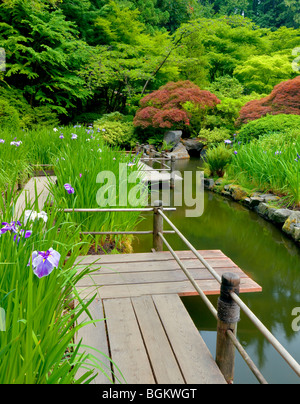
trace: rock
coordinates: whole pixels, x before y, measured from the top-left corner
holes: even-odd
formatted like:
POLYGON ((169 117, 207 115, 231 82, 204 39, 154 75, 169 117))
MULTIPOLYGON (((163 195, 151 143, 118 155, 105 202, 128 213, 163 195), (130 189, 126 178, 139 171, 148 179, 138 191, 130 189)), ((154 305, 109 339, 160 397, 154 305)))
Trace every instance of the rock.
POLYGON ((252 208, 254 208, 260 204, 260 203, 264 202, 264 199, 259 196, 253 196, 249 198, 249 206, 252 208))
POLYGON ((272 215, 276 209, 270 207, 268 204, 264 203, 261 203, 253 209, 261 216, 265 219, 270 220, 271 213, 272 215))
POLYGON ((196 155, 200 157, 200 154, 202 150, 205 146, 199 139, 183 139, 182 142, 186 149, 190 155, 196 155))
POLYGON ((224 180, 221 178, 220 178, 216 180, 215 185, 218 186, 222 185, 222 184, 224 180))
POLYGON ((182 131, 169 131, 165 133, 164 138, 163 140, 168 144, 173 144, 173 147, 176 147, 179 143, 181 139, 182 133, 182 131))
POLYGON ((204 187, 208 189, 212 189, 215 184, 214 180, 211 178, 205 178, 204 181, 204 187))
POLYGON ((300 241, 300 212, 293 212, 286 221, 284 225, 282 230, 287 234, 292 237, 295 241, 300 241))
POLYGON ((248 197, 248 193, 247 192, 238 186, 234 185, 230 185, 232 186, 229 186, 229 191, 232 197, 235 201, 241 201, 248 197))
POLYGON ((251 208, 251 200, 250 199, 252 198, 246 197, 243 201, 244 205, 249 208, 251 208))
POLYGON ((261 197, 264 201, 266 203, 274 201, 279 201, 280 199, 279 197, 272 194, 262 194, 261 196, 260 194, 260 199, 261 197))
POLYGON ((171 153, 167 153, 168 156, 170 157, 174 155, 176 158, 177 159, 190 159, 190 156, 185 147, 182 143, 179 143, 173 150, 171 153))
POLYGON ((269 215, 270 219, 271 220, 276 223, 283 224, 284 224, 291 215, 294 212, 288 209, 277 209, 269 215))

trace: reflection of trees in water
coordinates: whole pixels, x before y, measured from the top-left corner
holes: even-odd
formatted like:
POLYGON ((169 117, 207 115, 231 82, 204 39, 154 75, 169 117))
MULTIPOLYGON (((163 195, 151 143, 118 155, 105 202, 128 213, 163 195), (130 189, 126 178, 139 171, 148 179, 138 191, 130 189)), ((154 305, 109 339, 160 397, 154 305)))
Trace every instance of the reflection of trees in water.
MULTIPOLYGON (((299 266, 300 250, 293 241, 288 239, 276 226, 263 219, 255 213, 247 210, 241 205, 214 194, 206 193, 205 213, 201 218, 183 219, 181 210, 172 213, 172 220, 195 247, 199 249, 220 249, 256 281, 263 287, 263 293, 245 294, 241 296, 244 301, 270 331, 276 336, 279 327, 285 335, 286 340, 290 342, 300 337, 299 333, 293 331, 291 325, 293 318, 291 314, 293 308, 299 306, 299 295, 300 287, 299 266)), ((238 325, 239 334, 245 346, 251 346, 257 353, 259 366, 263 366, 266 360, 264 353, 269 343, 246 316, 242 314, 242 322, 238 325)), ((173 241, 172 246, 178 249, 186 248, 175 236, 171 236, 173 241)), ((215 327, 213 317, 211 322, 205 320, 205 330, 211 330, 215 327)), ((192 317, 197 316, 196 311, 193 310, 192 317)))
MULTIPOLYGON (((293 241, 288 238, 274 225, 268 222, 255 213, 250 211, 241 205, 214 193, 205 192, 205 210, 203 216, 196 218, 185 218, 185 207, 177 208, 177 212, 168 212, 168 216, 193 245, 198 249, 220 249, 238 265, 246 273, 263 287, 263 293, 243 294, 241 298, 264 324, 275 336, 280 331, 286 339, 290 343, 296 339, 300 339, 300 334, 293 331, 291 325, 293 318, 291 314, 293 308, 300 306, 300 278, 299 274, 300 250, 293 241)), ((257 360, 253 358, 259 367, 263 367, 267 360, 265 353, 270 345, 248 318, 242 312, 242 320, 238 326, 238 335, 245 348, 256 352, 257 360)), ((216 321, 199 297, 183 299, 198 329, 211 331, 216 329, 216 321)), ((176 235, 168 235, 167 237, 172 247, 176 250, 186 250, 187 248, 176 235)), ((151 228, 153 218, 150 214, 145 222, 141 224, 140 229, 151 228)), ((148 237, 141 245, 143 251, 150 251, 152 241, 148 237)), ((210 297, 216 308, 217 297, 210 297)), ((289 351, 287 343, 282 343, 289 351)))

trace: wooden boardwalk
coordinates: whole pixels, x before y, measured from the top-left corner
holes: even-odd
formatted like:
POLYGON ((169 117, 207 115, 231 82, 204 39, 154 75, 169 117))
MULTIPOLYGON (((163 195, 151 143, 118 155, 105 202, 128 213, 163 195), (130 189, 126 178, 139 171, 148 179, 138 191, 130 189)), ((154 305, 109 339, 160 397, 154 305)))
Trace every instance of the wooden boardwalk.
MULTIPOLYGON (((169 252, 114 255, 80 257, 77 261, 77 270, 79 271, 89 265, 94 273, 83 278, 78 285, 78 289, 83 299, 98 294, 90 309, 93 319, 102 321, 82 327, 77 337, 78 342, 81 338, 84 345, 96 348, 102 355, 93 350, 83 349, 97 357, 104 367, 107 377, 100 372, 95 380, 97 384, 109 384, 107 376, 116 383, 143 384, 224 384, 225 381, 214 360, 181 300, 179 296, 197 295, 192 285, 169 252)), ((220 251, 199 251, 208 263, 221 275, 225 272, 234 272, 241 276, 241 292, 261 292, 261 287, 247 276, 243 271, 220 251)), ((177 253, 204 292, 209 295, 219 294, 220 286, 191 251, 181 251, 177 253)), ((80 317, 80 322, 87 321, 89 317, 85 314, 80 317)))
MULTIPOLYGON (((161 182, 165 183, 166 182, 170 182, 171 178, 171 172, 165 171, 159 171, 154 169, 150 166, 142 162, 139 162, 139 166, 142 177, 142 182, 146 183, 148 182, 152 182, 157 183, 161 182)), ((183 181, 182 177, 177 174, 176 173, 174 177, 175 181, 183 181)))

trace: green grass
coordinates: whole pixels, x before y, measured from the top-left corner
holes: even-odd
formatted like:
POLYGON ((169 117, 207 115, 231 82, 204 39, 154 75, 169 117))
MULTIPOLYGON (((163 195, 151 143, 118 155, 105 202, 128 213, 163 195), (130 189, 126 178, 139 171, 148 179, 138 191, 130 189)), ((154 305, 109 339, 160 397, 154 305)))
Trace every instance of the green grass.
MULTIPOLYGON (((76 258, 80 252, 81 246, 78 229, 73 223, 65 221, 63 217, 53 210, 49 215, 47 225, 41 220, 32 223, 28 222, 26 230, 32 229, 32 236, 27 239, 21 236, 19 242, 14 240, 14 233, 6 232, 0 236, 0 306, 5 313, 5 330, 0 331, 0 384, 37 384, 76 383, 76 371, 88 360, 88 355, 78 353, 79 345, 74 347, 73 340, 75 334, 82 325, 76 323, 82 311, 88 311, 88 307, 93 298, 89 302, 85 303, 80 300, 76 308, 70 309, 70 301, 77 295, 76 285, 81 277, 89 272, 89 268, 78 274, 73 266, 76 258), (59 266, 48 276, 40 279, 34 274, 31 264, 32 251, 46 251, 51 247, 61 254, 59 266)), ((1 222, 12 222, 12 217, 10 209, 5 209, 12 196, 9 192, 9 200, 1 200, 1 222)), ((80 382, 88 382, 92 379, 93 368, 86 371, 80 382)))
MULTIPOLYGON (((57 384, 90 383, 98 371, 107 374, 101 363, 90 354, 78 354, 85 349, 81 344, 74 344, 74 337, 78 330, 86 324, 79 324, 79 317, 84 311, 89 315, 88 308, 94 297, 87 302, 82 302, 75 288, 82 276, 91 272, 89 267, 77 274, 74 264, 76 258, 86 252, 92 243, 101 243, 101 238, 82 237, 80 231, 131 230, 139 221, 140 213, 100 214, 65 214, 60 210, 64 207, 98 207, 96 196, 100 186, 96 180, 100 171, 107 170, 113 172, 119 181, 119 164, 124 164, 129 173, 138 171, 137 166, 127 167, 132 157, 103 145, 97 133, 92 133, 90 129, 67 127, 54 132, 53 128, 29 132, 12 133, 3 131, 0 137, 5 141, 0 144, 0 187, 2 194, 0 201, 1 223, 13 221, 13 206, 16 202, 16 184, 21 181, 25 181, 32 172, 32 165, 50 164, 55 168, 59 184, 50 188, 55 200, 54 205, 44 207, 49 217, 46 224, 41 220, 29 223, 21 229, 33 231, 30 238, 20 237, 20 242, 14 241, 14 234, 7 232, 0 236, 0 303, 1 313, 5 312, 5 331, 0 331, 0 384, 57 384), (34 274, 31 261, 33 251, 47 251, 51 247, 62 255, 58 266, 48 276, 40 279, 34 274), (75 194, 69 196, 64 187, 64 183, 71 183, 75 190, 75 194), (86 371, 79 380, 76 374, 80 367, 86 371), (79 303, 74 309, 70 303, 75 297, 79 303), (22 141, 18 146, 10 143, 14 141, 22 141), (77 139, 72 140, 72 134, 77 134, 77 139), (62 132, 65 138, 59 138, 62 132)), ((127 238, 120 237, 115 240, 122 247, 126 246, 127 238)), ((117 191, 116 202, 121 208, 121 197, 125 197, 117 191)), ((126 191, 127 196, 134 187, 132 183, 126 191)), ((24 214, 20 219, 23 225, 24 214)))
MULTIPOLYGON (((124 208, 128 207, 130 193, 135 191, 136 184, 126 184, 128 175, 139 172, 138 165, 128 166, 128 163, 132 162, 134 157, 121 152, 104 144, 100 137, 96 136, 92 139, 81 132, 74 141, 68 136, 63 139, 61 147, 54 164, 55 172, 58 178, 58 183, 50 187, 58 208, 124 208), (103 178, 104 182, 100 181, 99 173, 107 172, 115 182, 110 184, 107 179, 103 178), (75 194, 68 194, 63 186, 67 183, 74 188, 75 194), (120 171, 121 166, 126 176, 123 177, 120 171), (107 188, 101 197, 101 189, 107 188)), ((128 231, 133 230, 140 220, 140 212, 103 212, 99 213, 73 213, 68 215, 69 219, 80 225, 82 231, 88 232, 121 231, 128 231)), ((121 249, 128 244, 128 237, 113 237, 114 242, 119 245, 121 249)), ((90 238, 90 243, 95 243, 95 247, 105 241, 105 237, 90 238)), ((142 207, 141 203, 134 207, 142 207)))
POLYGON ((236 179, 236 182, 248 188, 255 188, 264 191, 269 191, 287 198, 289 205, 293 205, 300 206, 300 159, 297 157, 300 152, 300 140, 298 137, 294 139, 286 142, 282 135, 274 135, 268 138, 264 137, 259 140, 237 148, 237 153, 234 157, 227 171, 227 177, 236 179))

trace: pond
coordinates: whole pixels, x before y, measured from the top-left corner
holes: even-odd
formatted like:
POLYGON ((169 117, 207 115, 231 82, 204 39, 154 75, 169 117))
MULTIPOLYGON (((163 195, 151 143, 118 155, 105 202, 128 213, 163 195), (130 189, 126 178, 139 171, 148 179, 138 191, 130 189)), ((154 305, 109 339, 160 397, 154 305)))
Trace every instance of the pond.
MULTIPOLYGON (((185 217, 186 206, 177 208, 176 212, 169 212, 168 216, 178 228, 197 249, 219 249, 229 257, 245 272, 263 288, 263 293, 242 294, 241 298, 295 359, 300 363, 300 332, 293 331, 292 323, 295 318, 292 314, 293 309, 300 306, 300 249, 275 226, 237 203, 224 198, 209 191, 205 191, 204 213, 201 217, 193 218, 185 217)), ((241 312, 241 321, 238 326, 238 338, 247 352, 270 384, 294 384, 300 381, 298 377, 246 316, 241 312)), ((216 321, 199 297, 184 297, 183 301, 193 320, 215 358, 216 334, 216 321)), ((257 384, 257 381, 237 351, 236 357, 235 384, 257 384)), ((152 247, 152 241, 151 236, 141 236, 134 244, 134 252, 149 252, 152 247)), ((202 165, 198 158, 189 161, 178 161, 176 168, 181 171, 187 170, 195 172, 202 165)), ((168 240, 174 250, 187 250, 185 244, 175 235, 167 235, 168 240)), ((145 220, 140 224, 139 229, 151 229, 152 223, 152 216, 145 216, 145 220)), ((209 298, 216 308, 217 305, 217 295, 209 298)))

